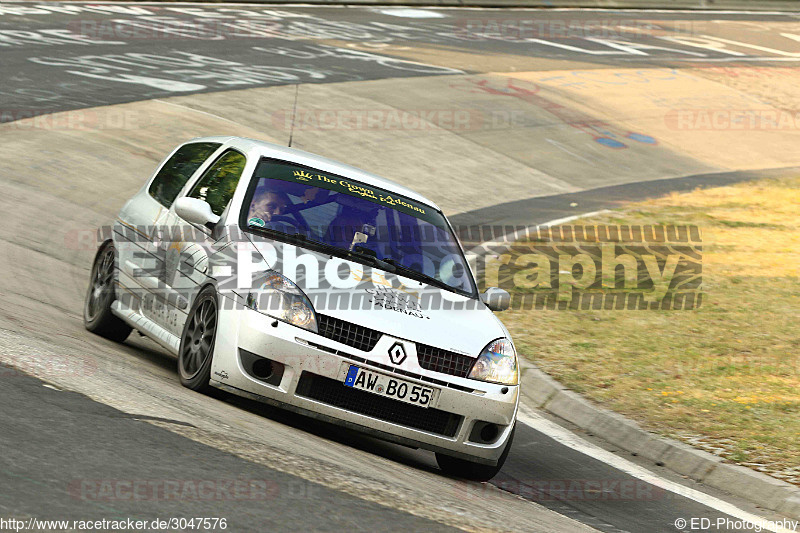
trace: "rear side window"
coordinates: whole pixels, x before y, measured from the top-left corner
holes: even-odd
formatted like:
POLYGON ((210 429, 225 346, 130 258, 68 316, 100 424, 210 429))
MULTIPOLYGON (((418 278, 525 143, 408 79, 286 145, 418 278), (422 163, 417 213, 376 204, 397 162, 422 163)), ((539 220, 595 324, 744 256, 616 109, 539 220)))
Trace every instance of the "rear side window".
POLYGON ((177 150, 163 166, 153 181, 148 191, 151 196, 167 208, 171 206, 178 194, 191 176, 219 147, 220 143, 190 143, 177 150))
POLYGON ((246 157, 238 152, 232 150, 225 153, 210 167, 193 188, 188 196, 206 201, 216 215, 221 215, 230 201, 235 191, 246 164, 246 157))

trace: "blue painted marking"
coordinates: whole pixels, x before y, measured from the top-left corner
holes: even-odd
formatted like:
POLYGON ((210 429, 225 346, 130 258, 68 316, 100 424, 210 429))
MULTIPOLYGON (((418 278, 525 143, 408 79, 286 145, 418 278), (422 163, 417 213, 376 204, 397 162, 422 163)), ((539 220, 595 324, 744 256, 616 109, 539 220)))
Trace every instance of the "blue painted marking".
POLYGON ((614 139, 607 137, 599 137, 594 139, 597 142, 605 146, 613 148, 626 148, 627 146, 623 143, 614 139))
POLYGON ((649 144, 657 144, 656 139, 651 136, 643 134, 632 132, 627 135, 627 137, 633 140, 644 143, 649 144))
POLYGON ((355 381, 358 374, 359 368, 351 365, 346 376, 345 385, 349 387, 353 387, 355 381))

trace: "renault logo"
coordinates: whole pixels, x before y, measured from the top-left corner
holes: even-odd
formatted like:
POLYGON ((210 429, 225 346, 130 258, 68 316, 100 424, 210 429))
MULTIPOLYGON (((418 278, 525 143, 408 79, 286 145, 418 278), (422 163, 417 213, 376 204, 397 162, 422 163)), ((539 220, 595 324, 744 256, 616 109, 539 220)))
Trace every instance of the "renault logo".
POLYGON ((406 358, 406 354, 405 350, 403 346, 400 342, 395 342, 389 349, 388 351, 391 362, 396 365, 400 365, 404 362, 406 358))

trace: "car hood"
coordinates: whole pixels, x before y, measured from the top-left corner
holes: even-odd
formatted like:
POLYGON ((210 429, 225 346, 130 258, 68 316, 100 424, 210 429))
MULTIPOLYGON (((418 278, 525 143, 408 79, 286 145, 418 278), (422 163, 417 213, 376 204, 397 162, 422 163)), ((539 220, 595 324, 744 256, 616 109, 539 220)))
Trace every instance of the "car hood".
POLYGON ((492 312, 480 301, 355 262, 282 243, 280 247, 285 251, 294 248, 295 253, 311 256, 289 260, 275 259, 275 248, 271 244, 256 242, 255 246, 270 267, 296 283, 311 299, 317 313, 360 325, 392 336, 476 357, 491 341, 508 336, 507 330, 492 312), (336 272, 340 273, 332 287, 327 281, 336 272), (319 275, 313 267, 308 267, 317 263, 319 275))

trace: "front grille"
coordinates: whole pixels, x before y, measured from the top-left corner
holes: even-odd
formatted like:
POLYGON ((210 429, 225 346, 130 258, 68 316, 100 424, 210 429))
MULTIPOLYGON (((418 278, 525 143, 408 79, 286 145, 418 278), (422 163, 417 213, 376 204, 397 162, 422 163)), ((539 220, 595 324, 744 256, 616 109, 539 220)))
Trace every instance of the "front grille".
POLYGON ((382 336, 381 332, 352 323, 332 317, 326 315, 318 314, 317 319, 319 334, 325 337, 366 352, 371 351, 382 336))
MULTIPOLYGON (((363 326, 318 313, 317 318, 319 334, 327 338, 366 352, 371 352, 384 333, 363 326)), ((424 369, 460 377, 467 377, 475 360, 473 357, 418 343, 416 344, 419 364, 424 369)))
POLYGON ((465 355, 418 343, 417 344, 417 352, 419 364, 424 369, 443 373, 463 378, 468 376, 476 359, 472 357, 465 355))
POLYGON ((360 414, 411 428, 450 437, 454 437, 464 417, 455 414, 431 408, 423 408, 349 387, 345 386, 343 382, 307 372, 303 372, 296 388, 297 395, 360 414))
POLYGON ((335 354, 345 358, 379 368, 388 372, 411 377, 423 381, 465 392, 474 393, 475 389, 463 386, 427 376, 424 376, 417 373, 411 372, 364 358, 347 352, 312 342, 305 341, 311 346, 320 350, 335 354))

